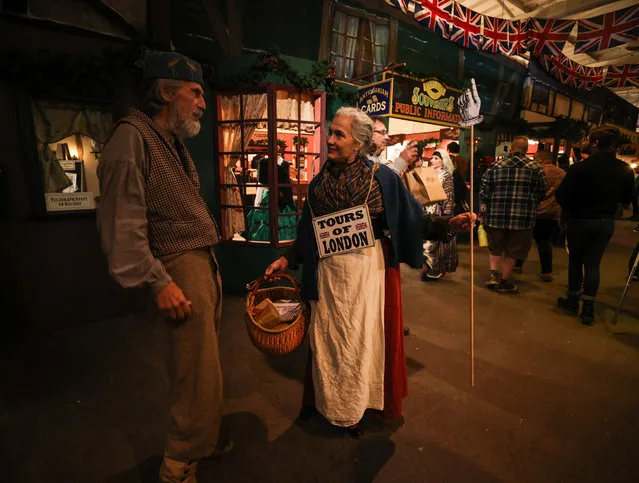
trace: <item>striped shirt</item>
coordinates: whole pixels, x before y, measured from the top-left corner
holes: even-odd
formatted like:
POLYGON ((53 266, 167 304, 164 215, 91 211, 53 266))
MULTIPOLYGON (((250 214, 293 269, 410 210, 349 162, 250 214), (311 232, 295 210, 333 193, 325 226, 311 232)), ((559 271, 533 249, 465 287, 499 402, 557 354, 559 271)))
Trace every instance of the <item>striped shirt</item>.
POLYGON ((488 167, 482 179, 482 183, 479 194, 479 200, 481 204, 486 206, 485 224, 492 228, 512 230, 524 230, 533 228, 535 223, 537 206, 545 196, 546 190, 546 184, 543 171, 540 164, 536 161, 526 158, 523 153, 512 153, 488 167))

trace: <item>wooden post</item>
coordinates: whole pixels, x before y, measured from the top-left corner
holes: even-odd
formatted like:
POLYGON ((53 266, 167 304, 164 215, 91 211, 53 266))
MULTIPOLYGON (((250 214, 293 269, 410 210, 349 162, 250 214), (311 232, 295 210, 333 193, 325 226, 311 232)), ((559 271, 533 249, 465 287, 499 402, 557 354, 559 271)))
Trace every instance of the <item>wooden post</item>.
MULTIPOLYGON (((471 369, 471 386, 475 387, 475 378, 474 327, 475 316, 474 307, 475 307, 474 300, 474 226, 471 226, 470 235, 470 337, 471 369)), ((475 197, 474 183, 474 125, 470 127, 470 159, 469 163, 470 175, 470 214, 474 213, 474 195, 475 197)))

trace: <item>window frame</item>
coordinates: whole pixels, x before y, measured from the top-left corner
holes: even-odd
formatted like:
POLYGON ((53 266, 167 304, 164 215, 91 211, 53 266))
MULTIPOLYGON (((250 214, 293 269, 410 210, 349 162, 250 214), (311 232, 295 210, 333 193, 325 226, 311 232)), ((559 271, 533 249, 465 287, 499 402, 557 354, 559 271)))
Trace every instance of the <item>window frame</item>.
MULTIPOLYGON (((333 22, 336 11, 340 11, 350 17, 357 17, 365 19, 381 25, 387 25, 389 29, 387 64, 396 63, 397 45, 398 19, 394 18, 380 17, 380 16, 362 9, 348 6, 340 3, 335 0, 324 0, 324 7, 319 57, 319 61, 330 62, 331 60, 332 30, 333 22)), ((371 82, 371 78, 359 81, 354 82, 364 84, 371 82)), ((337 77, 339 81, 352 82, 350 79, 337 77)), ((356 49, 360 52, 361 47, 359 44, 356 49)), ((373 61, 375 54, 373 51, 373 61)))
POLYGON ((28 92, 26 89, 14 86, 13 89, 20 127, 24 156, 26 163, 26 174, 30 205, 29 213, 32 219, 49 219, 95 217, 98 205, 94 209, 47 211, 45 187, 43 181, 43 169, 37 147, 37 140, 32 109, 32 101, 37 100, 59 101, 84 107, 102 107, 105 112, 111 112, 113 123, 116 122, 111 101, 101 98, 93 98, 61 94, 57 95, 43 92, 28 92))
MULTIPOLYGON (((215 210, 216 218, 222 223, 222 210, 227 209, 240 208, 244 210, 250 205, 234 205, 222 203, 224 189, 232 187, 244 187, 244 194, 240 188, 241 195, 246 196, 246 187, 259 186, 259 183, 229 184, 223 182, 225 166, 220 161, 222 157, 232 153, 220 150, 220 126, 226 124, 243 124, 254 120, 244 118, 243 102, 240 102, 240 118, 235 120, 219 120, 220 111, 218 99, 223 96, 237 96, 255 94, 267 94, 267 137, 268 141, 266 153, 270 162, 276 163, 278 152, 278 122, 297 123, 298 136, 303 136, 300 127, 308 121, 301 121, 301 102, 298 102, 297 120, 277 118, 277 91, 284 91, 297 94, 299 99, 302 93, 309 93, 320 103, 319 120, 314 122, 319 132, 319 152, 304 153, 318 155, 320 162, 320 171, 326 160, 326 93, 322 91, 303 90, 291 85, 268 83, 247 87, 214 92, 213 127, 214 153, 218 163, 217 175, 219 179, 217 186, 217 197, 219 201, 215 210)), ((221 243, 230 245, 283 248, 291 246, 295 240, 280 241, 278 236, 279 200, 277 196, 269 196, 269 242, 258 242, 247 240, 223 239, 221 243)), ((290 183, 279 185, 276 169, 268 169, 268 192, 277 193, 280 187, 297 187, 298 196, 295 208, 295 218, 298 225, 304 205, 300 201, 299 193, 306 193, 312 179, 303 182, 299 176, 290 183)), ((299 171, 299 158, 302 152, 299 144, 292 150, 287 150, 282 153, 296 156, 295 167, 299 171)), ((246 148, 242 148, 240 156, 251 154, 246 148)), ((245 136, 243 128, 240 135, 245 136)))

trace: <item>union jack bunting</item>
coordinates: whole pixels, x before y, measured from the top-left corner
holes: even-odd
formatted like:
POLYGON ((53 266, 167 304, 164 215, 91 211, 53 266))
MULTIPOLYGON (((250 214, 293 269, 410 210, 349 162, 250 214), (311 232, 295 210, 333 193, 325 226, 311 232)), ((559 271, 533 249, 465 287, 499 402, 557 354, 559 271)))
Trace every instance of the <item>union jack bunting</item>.
POLYGON ((578 21, 578 31, 575 46, 575 53, 580 53, 606 49, 636 40, 639 36, 639 5, 619 10, 595 17, 578 21))
POLYGON ((570 33, 574 26, 575 21, 568 20, 546 19, 538 19, 530 18, 528 24, 528 36, 527 47, 531 50, 533 55, 537 56, 544 54, 559 55, 568 39, 570 33))
POLYGON ((417 8, 414 16, 415 20, 430 30, 438 33, 443 39, 449 39, 449 27, 451 20, 451 15, 453 0, 422 0, 421 3, 417 8))
POLYGON ((404 14, 408 14, 408 6, 409 0, 385 0, 387 4, 400 8, 404 14))
POLYGON ((449 39, 450 40, 466 48, 478 49, 480 46, 481 14, 473 11, 457 2, 453 4, 452 23, 453 27, 449 39))
POLYGON ((517 20, 513 21, 492 17, 484 16, 483 33, 480 38, 480 49, 488 52, 512 55, 518 55, 523 54, 525 41, 527 37, 527 32, 525 29, 526 22, 517 20), (522 32, 522 25, 525 27, 522 32))
POLYGON ((620 66, 609 66, 608 71, 603 81, 603 85, 606 87, 620 88, 618 87, 639 87, 639 64, 628 64, 620 66))
POLYGON ((600 85, 603 79, 603 69, 587 67, 572 61, 564 55, 552 56, 544 54, 539 59, 541 64, 547 72, 566 85, 580 89, 591 90, 595 85, 600 85))

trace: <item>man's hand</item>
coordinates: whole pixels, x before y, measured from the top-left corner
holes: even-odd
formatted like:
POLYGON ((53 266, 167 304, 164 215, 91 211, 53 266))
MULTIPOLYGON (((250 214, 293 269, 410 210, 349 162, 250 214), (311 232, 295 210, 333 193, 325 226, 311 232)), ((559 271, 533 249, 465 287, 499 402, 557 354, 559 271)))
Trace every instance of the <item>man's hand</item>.
POLYGON ((408 165, 413 165, 417 160, 418 155, 417 142, 412 140, 402 151, 399 156, 406 161, 408 165))
POLYGON ((281 257, 275 261, 268 266, 265 272, 265 276, 267 280, 271 280, 276 278, 276 274, 285 271, 288 267, 288 261, 285 257, 281 257))
POLYGON ((156 302, 158 307, 164 314, 166 316, 174 320, 183 320, 191 314, 191 302, 185 296, 182 290, 172 281, 158 293, 156 297, 156 302))
POLYGON ((464 213, 454 217, 449 220, 449 227, 453 230, 457 232, 467 232, 472 229, 477 218, 477 215, 474 213, 464 213))

